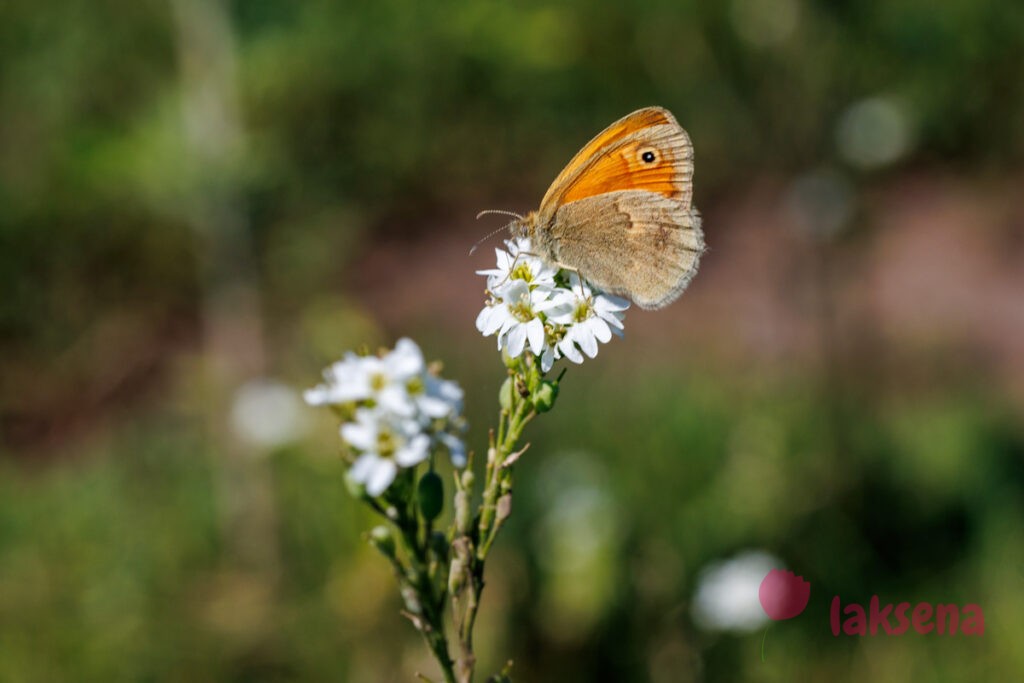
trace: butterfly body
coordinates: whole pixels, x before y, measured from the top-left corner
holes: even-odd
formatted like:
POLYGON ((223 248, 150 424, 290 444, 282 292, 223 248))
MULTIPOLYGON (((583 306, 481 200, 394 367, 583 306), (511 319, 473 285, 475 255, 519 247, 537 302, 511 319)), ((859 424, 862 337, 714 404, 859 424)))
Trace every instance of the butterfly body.
POLYGON ((695 274, 705 247, 699 214, 692 205, 693 150, 688 136, 666 109, 650 107, 629 114, 598 134, 569 163, 552 184, 537 210, 512 224, 513 235, 530 237, 533 250, 544 260, 579 273, 600 288, 611 293, 627 296, 644 309, 661 308, 680 296, 695 274))

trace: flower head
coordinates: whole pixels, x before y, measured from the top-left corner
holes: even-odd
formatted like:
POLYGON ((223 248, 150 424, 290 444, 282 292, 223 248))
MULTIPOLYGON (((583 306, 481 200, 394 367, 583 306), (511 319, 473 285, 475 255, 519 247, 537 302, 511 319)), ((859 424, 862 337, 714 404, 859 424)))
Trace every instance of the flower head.
POLYGON ((463 392, 457 383, 439 377, 427 369, 421 350, 411 339, 403 338, 398 341, 394 349, 378 356, 361 356, 349 353, 325 370, 323 383, 305 392, 305 400, 312 405, 329 405, 349 408, 342 413, 348 417, 340 428, 341 438, 356 454, 349 476, 354 481, 364 485, 369 496, 381 495, 394 480, 400 468, 411 468, 426 460, 435 448, 442 447, 447 450, 454 464, 460 467, 466 464, 465 448, 458 435, 465 427, 461 416, 463 392))
POLYGON ((485 336, 496 335, 499 349, 504 349, 511 358, 519 357, 527 350, 540 359, 542 371, 547 372, 558 358, 565 357, 576 363, 583 363, 584 356, 592 358, 598 354, 598 342, 607 343, 613 334, 622 335, 624 312, 630 304, 623 299, 599 291, 574 272, 557 269, 529 253, 530 245, 528 238, 505 241, 509 251, 497 250, 497 268, 477 272, 488 277, 489 300, 476 319, 477 329, 485 336))

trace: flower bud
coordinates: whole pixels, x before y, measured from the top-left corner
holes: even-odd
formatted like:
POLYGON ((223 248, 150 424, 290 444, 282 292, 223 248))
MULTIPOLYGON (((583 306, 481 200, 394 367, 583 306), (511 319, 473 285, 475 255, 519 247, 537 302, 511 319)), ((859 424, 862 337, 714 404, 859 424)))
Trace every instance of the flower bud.
POLYGON ((448 576, 448 590, 451 596, 458 596, 465 585, 466 581, 466 567, 462 557, 456 557, 451 564, 448 576))
POLYGON ((499 403, 501 408, 505 410, 512 410, 512 401, 513 381, 511 376, 506 378, 499 391, 499 403))
POLYGON ((455 521, 455 526, 459 533, 468 535, 471 523, 469 500, 467 492, 459 490, 455 495, 454 499, 455 521))
POLYGON ((537 412, 541 413, 549 411, 553 406, 558 395, 558 384, 550 381, 543 381, 534 393, 532 397, 532 401, 537 412))
POLYGON ((425 520, 432 521, 437 518, 443 508, 443 483, 440 476, 436 472, 428 471, 419 481, 417 492, 417 498, 421 512, 425 520))
POLYGON ((496 518, 499 523, 502 522, 511 515, 512 507, 512 501, 511 494, 507 493, 502 495, 497 502, 496 511, 496 518))

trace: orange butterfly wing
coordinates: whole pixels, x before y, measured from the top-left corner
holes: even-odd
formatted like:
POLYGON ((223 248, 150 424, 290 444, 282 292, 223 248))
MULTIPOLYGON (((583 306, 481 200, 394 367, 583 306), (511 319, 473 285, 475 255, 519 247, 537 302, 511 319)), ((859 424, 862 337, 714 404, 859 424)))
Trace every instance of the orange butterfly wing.
POLYGON ((602 131, 578 152, 554 181, 541 202, 540 215, 553 215, 559 206, 590 197, 625 190, 645 190, 690 204, 692 190, 693 152, 689 137, 667 110, 657 107, 649 107, 629 114, 602 131))

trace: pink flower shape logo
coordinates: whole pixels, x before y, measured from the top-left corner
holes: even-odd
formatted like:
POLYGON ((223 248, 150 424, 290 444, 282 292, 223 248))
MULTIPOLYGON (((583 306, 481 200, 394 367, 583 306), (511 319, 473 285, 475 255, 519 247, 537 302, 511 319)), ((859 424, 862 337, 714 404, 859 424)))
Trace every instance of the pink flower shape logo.
POLYGON ((759 592, 759 600, 763 609, 769 618, 775 621, 786 620, 797 616, 806 608, 810 593, 810 583, 804 580, 802 576, 797 576, 791 571, 774 569, 765 576, 760 585, 759 592))

